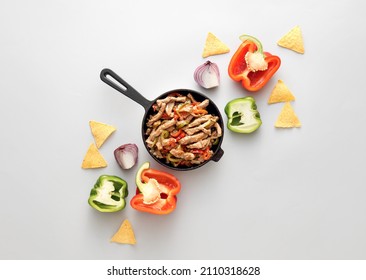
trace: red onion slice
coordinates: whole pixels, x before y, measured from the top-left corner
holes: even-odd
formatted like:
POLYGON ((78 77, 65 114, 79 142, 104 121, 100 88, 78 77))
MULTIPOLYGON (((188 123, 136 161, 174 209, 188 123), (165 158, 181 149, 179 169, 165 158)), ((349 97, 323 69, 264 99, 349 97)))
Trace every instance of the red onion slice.
POLYGON ((219 69, 217 64, 209 61, 208 61, 203 64, 197 67, 197 68, 194 73, 194 78, 197 83, 204 88, 208 89, 211 88, 219 86, 220 82, 220 76, 219 69))
POLYGON ((129 169, 133 167, 136 163, 138 159, 138 148, 136 144, 124 144, 114 150, 114 156, 117 162, 123 170, 124 169, 129 169))

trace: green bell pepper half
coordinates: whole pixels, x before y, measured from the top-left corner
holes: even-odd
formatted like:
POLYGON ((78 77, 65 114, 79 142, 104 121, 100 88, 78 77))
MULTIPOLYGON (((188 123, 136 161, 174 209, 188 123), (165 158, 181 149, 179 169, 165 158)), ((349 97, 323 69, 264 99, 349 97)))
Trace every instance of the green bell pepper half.
POLYGON ((250 133, 256 130, 261 126, 262 122, 260 116, 260 114, 257 109, 256 103, 254 97, 249 97, 238 98, 228 102, 224 109, 226 114, 228 118, 227 125, 228 129, 234 132, 239 133, 250 133))
POLYGON ((101 212, 116 212, 121 210, 125 208, 126 203, 125 199, 128 195, 128 186, 127 182, 119 177, 110 175, 101 175, 96 182, 90 193, 90 198, 89 196, 88 202, 93 208, 101 212))

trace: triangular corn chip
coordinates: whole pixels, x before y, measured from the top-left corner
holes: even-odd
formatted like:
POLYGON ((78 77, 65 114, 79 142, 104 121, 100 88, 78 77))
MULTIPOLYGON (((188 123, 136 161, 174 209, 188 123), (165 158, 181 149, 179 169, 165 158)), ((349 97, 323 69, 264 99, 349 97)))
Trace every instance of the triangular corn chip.
POLYGON ((131 224, 128 219, 124 220, 119 229, 114 235, 111 239, 110 241, 113 242, 125 244, 136 244, 136 241, 133 229, 131 224))
POLYGON ((94 143, 91 143, 87 151, 82 163, 82 168, 86 169, 93 168, 99 168, 106 167, 107 165, 107 163, 97 148, 94 143))
POLYGON ((286 102, 293 101, 295 100, 295 96, 293 95, 289 89, 282 80, 278 80, 277 84, 275 86, 272 91, 270 96, 268 100, 268 104, 270 104, 282 102, 286 102))
POLYGON ((280 128, 284 128, 301 127, 301 124, 292 107, 290 103, 291 102, 286 102, 281 111, 275 124, 275 127, 280 128))
POLYGON ((280 39, 277 43, 280 46, 294 51, 299 53, 304 54, 304 48, 302 32, 299 26, 296 26, 293 28, 280 39))
POLYGON ((116 129, 115 127, 110 125, 95 121, 89 121, 89 123, 97 148, 100 148, 107 139, 116 129))
POLYGON ((229 47, 221 41, 213 34, 209 32, 207 36, 204 48, 202 55, 203 58, 205 58, 209 56, 227 53, 230 51, 229 47))

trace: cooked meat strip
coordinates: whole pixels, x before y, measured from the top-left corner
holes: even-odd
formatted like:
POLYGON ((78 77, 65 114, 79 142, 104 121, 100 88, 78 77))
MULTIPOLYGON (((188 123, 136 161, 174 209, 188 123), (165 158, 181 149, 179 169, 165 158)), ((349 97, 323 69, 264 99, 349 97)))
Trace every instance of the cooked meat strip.
POLYGON ((183 108, 179 109, 179 112, 184 112, 191 113, 193 111, 194 107, 190 104, 186 105, 181 107, 183 108))
POLYGON ((173 117, 174 115, 173 110, 173 106, 174 108, 175 103, 176 102, 172 101, 168 103, 167 103, 165 111, 169 117, 173 117))
POLYGON ((171 119, 171 120, 165 122, 158 127, 159 128, 153 129, 153 130, 150 134, 146 142, 150 141, 151 142, 162 133, 162 131, 176 124, 177 121, 175 119, 171 119))
POLYGON ((191 120, 195 117, 193 115, 190 115, 184 119, 189 123, 191 122, 191 120))
POLYGON ((163 106, 162 105, 162 104, 166 104, 172 101, 179 102, 184 102, 188 99, 187 98, 186 96, 180 96, 176 97, 172 96, 169 96, 163 99, 158 99, 156 102, 159 107, 163 106))
POLYGON ((218 118, 218 116, 215 120, 215 117, 210 114, 209 114, 202 116, 196 119, 187 126, 190 127, 194 127, 199 125, 207 121, 212 118, 212 119, 216 121, 218 118))
POLYGON ((156 146, 158 150, 162 150, 163 146, 161 142, 162 141, 157 141, 156 144, 156 146))
POLYGON ((201 102, 201 103, 196 106, 200 108, 205 108, 209 105, 209 101, 210 100, 206 99, 205 100, 201 102))
POLYGON ((222 130, 219 124, 217 123, 215 123, 214 128, 215 126, 215 130, 212 133, 210 138, 213 140, 214 140, 222 136, 222 130))
POLYGON ((211 139, 209 137, 208 139, 204 139, 192 144, 191 144, 186 147, 189 149, 205 149, 210 143, 211 139))
POLYGON ((149 148, 153 148, 153 147, 155 144, 155 142, 149 139, 148 139, 145 141, 146 143, 149 148))
POLYGON ((179 144, 186 145, 188 144, 197 142, 203 139, 208 137, 208 135, 207 134, 203 132, 199 132, 199 133, 190 136, 186 136, 179 140, 179 144))
POLYGON ((181 128, 186 127, 188 124, 189 126, 189 124, 194 117, 193 115, 188 115, 188 116, 184 118, 185 117, 183 117, 177 121, 176 125, 178 129, 181 128))
POLYGON ((166 139, 163 139, 162 142, 162 146, 165 147, 171 145, 172 143, 176 143, 176 139, 174 138, 170 138, 166 139))
POLYGON ((154 128, 158 127, 161 123, 161 120, 157 120, 159 121, 154 122, 152 126, 154 128))
POLYGON ((184 150, 178 149, 172 149, 171 148, 170 153, 177 158, 179 158, 185 160, 192 160, 196 157, 195 156, 193 153, 187 152, 182 151, 184 150))
POLYGON ((163 158, 163 156, 160 151, 160 150, 153 149, 152 151, 151 149, 152 154, 156 157, 159 158, 163 158))
POLYGON ((221 137, 222 135, 222 130, 219 124, 216 122, 214 126, 216 129, 217 133, 217 137, 221 137))
POLYGON ((209 120, 199 126, 194 127, 192 128, 188 128, 184 130, 188 135, 192 135, 200 131, 201 131, 209 135, 211 135, 211 130, 209 128, 216 123, 211 120, 209 118, 209 120))
POLYGON ((177 120, 173 119, 169 120, 165 122, 163 122, 161 126, 160 125, 158 129, 162 129, 163 130, 167 129, 176 124, 177 120))
POLYGON ((146 133, 145 131, 145 135, 150 135, 150 134, 152 130, 151 128, 147 128, 146 133))
POLYGON ((154 122, 158 121, 162 116, 165 110, 166 104, 167 103, 162 103, 162 104, 157 114, 153 116, 148 120, 147 125, 149 127, 153 126, 154 122))

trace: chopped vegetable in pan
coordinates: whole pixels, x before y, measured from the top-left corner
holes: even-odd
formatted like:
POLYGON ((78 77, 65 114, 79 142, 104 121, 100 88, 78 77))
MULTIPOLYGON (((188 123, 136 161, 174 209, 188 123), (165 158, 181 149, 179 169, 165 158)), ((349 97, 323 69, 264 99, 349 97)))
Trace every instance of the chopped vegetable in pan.
POLYGON ((200 164, 210 159, 213 154, 212 146, 218 144, 219 139, 222 135, 222 129, 218 123, 219 117, 209 113, 206 108, 209 104, 208 98, 201 102, 195 100, 191 93, 186 96, 178 93, 173 93, 162 99, 158 99, 153 106, 155 114, 149 116, 147 123, 148 128, 146 132, 147 136, 146 143, 149 148, 152 155, 160 159, 165 159, 167 163, 175 166, 191 166, 200 164))

